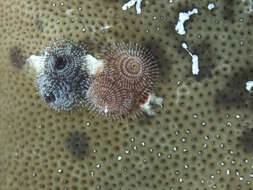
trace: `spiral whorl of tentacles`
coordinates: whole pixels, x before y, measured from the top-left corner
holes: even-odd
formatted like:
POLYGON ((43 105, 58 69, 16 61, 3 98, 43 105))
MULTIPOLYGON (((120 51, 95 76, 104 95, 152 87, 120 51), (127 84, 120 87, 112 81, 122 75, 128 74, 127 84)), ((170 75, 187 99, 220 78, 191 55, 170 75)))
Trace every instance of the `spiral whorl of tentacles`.
POLYGON ((86 92, 89 86, 91 79, 87 72, 87 69, 85 65, 85 61, 84 57, 87 55, 87 51, 86 47, 76 45, 73 42, 61 40, 55 42, 51 45, 45 48, 43 52, 40 56, 34 56, 29 58, 34 67, 37 68, 36 82, 39 93, 46 103, 52 108, 56 110, 70 110, 74 108, 77 108, 82 105, 85 104, 86 92))
POLYGON ((126 115, 128 115, 133 106, 134 102, 134 100, 133 93, 130 92, 126 89, 119 86, 117 82, 114 81, 110 78, 103 72, 99 74, 98 74, 93 81, 90 86, 87 92, 87 96, 89 103, 89 109, 92 110, 96 110, 98 114, 114 119, 119 119, 126 115))
POLYGON ((92 109, 97 111, 98 114, 105 116, 110 119, 113 119, 129 117, 134 118, 140 115, 144 111, 151 115, 156 114, 152 108, 151 104, 155 104, 162 105, 162 99, 156 97, 152 94, 155 82, 157 79, 159 74, 158 67, 150 50, 144 48, 135 44, 129 44, 121 43, 119 44, 115 44, 111 46, 104 52, 103 61, 103 70, 96 74, 87 93, 88 102, 92 109))
POLYGON ((144 87, 147 89, 153 89, 155 81, 157 80, 159 72, 158 67, 154 59, 150 50, 146 49, 135 44, 129 44, 122 43, 118 44, 113 44, 105 53, 104 60, 105 58, 105 72, 115 80, 117 80, 120 85, 128 89, 136 90, 144 87))

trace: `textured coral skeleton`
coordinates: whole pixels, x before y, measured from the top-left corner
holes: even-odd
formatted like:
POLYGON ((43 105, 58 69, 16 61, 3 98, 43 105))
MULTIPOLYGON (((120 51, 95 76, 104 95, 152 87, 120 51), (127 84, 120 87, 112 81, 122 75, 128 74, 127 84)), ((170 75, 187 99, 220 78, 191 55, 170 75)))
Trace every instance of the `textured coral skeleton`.
MULTIPOLYGON (((252 96, 253 64, 252 1, 246 0, 202 0, 150 0, 142 1, 142 14, 136 15, 135 5, 126 11, 121 10, 122 5, 130 0, 83 0, 53 1, 9 0, 0 2, 0 78, 0 107, 0 190, 26 190, 30 189, 59 190, 110 190, 117 189, 126 190, 130 189, 141 190, 207 190, 211 189, 252 190, 253 178, 253 163, 252 96), (83 108, 77 112, 57 112, 47 106, 38 95, 34 74, 25 60, 29 55, 36 62, 42 61, 38 54, 47 44, 60 38, 66 38, 89 45, 89 55, 85 57, 97 64, 88 67, 89 76, 103 72, 104 66, 102 57, 97 52, 117 42, 134 42, 150 48, 159 66, 159 76, 155 84, 155 94, 164 97, 163 108, 157 107, 155 117, 144 117, 134 120, 128 119, 112 122, 90 113, 83 108), (175 26, 178 21, 179 13, 186 12, 198 8, 199 13, 191 16, 189 20, 184 23, 185 35, 179 35, 175 30, 175 26), (192 71, 191 56, 182 48, 182 42, 186 42, 191 53, 198 56, 200 73, 194 77, 192 71), (216 6, 211 9, 207 7, 212 3, 216 6), (251 89, 250 93, 246 88, 251 89)), ((38 70, 44 69, 42 65, 37 65, 38 70)), ((50 101, 53 97, 48 97, 46 101, 50 101)), ((145 96, 145 102, 150 96, 145 96)))

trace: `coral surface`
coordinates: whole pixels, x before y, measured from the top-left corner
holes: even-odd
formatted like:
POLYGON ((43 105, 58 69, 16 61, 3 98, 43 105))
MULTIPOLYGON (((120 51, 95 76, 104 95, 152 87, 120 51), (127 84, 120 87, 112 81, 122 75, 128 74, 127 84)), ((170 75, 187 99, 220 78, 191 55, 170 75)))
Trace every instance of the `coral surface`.
POLYGON ((253 182, 253 123, 252 114, 253 110, 252 95, 246 88, 246 83, 253 80, 253 41, 252 24, 253 7, 252 0, 146 0, 141 2, 141 14, 136 13, 135 7, 123 11, 122 6, 129 1, 115 0, 0 0, 0 151, 0 190, 32 190, 36 189, 55 190, 113 190, 117 189, 126 190, 188 190, 231 189, 252 190, 253 182), (164 109, 155 108, 157 115, 134 120, 127 120, 112 122, 95 117, 84 110, 70 113, 58 113, 48 107, 40 98, 34 82, 35 73, 31 70, 26 60, 31 55, 38 55, 46 45, 58 39, 67 39, 88 45, 90 53, 96 57, 100 57, 99 51, 117 42, 135 42, 151 49, 159 66, 160 75, 156 84, 155 93, 164 99, 164 109), (199 11, 183 23, 186 33, 180 36, 175 29, 181 12, 187 13, 195 8, 199 11), (190 54, 198 56, 199 72, 195 76, 192 72, 192 56, 182 47, 182 43, 187 43, 190 54))

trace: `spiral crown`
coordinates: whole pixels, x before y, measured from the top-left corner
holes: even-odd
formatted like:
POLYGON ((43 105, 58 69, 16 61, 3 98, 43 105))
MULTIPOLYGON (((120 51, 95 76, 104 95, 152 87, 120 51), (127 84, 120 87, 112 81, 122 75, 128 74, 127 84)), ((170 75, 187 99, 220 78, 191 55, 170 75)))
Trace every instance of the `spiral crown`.
POLYGON ((78 46, 68 41, 57 41, 51 46, 46 48, 45 53, 45 62, 44 60, 45 68, 45 73, 55 78, 67 80, 72 80, 76 77, 80 75, 79 73, 84 71, 85 69, 84 64, 85 66, 84 60, 85 62, 84 56, 87 55, 87 51, 86 47, 78 46))
POLYGON ((46 103, 52 108, 56 110, 69 110, 86 104, 86 93, 91 81, 91 77, 88 73, 86 67, 86 63, 84 57, 87 53, 86 47, 76 45, 72 42, 64 40, 60 40, 62 41, 57 41, 52 45, 45 48, 41 57, 43 61, 44 67, 37 73, 36 80, 37 86, 39 93, 46 103))
POLYGON ((119 86, 113 81, 112 81, 110 77, 109 79, 105 73, 100 73, 92 83, 90 87, 87 92, 87 97, 89 102, 89 106, 90 110, 95 110, 100 115, 106 116, 107 118, 112 119, 117 119, 121 118, 125 116, 129 113, 132 108, 133 104, 133 94, 127 90, 119 86))
POLYGON ((115 44, 108 49, 105 53, 105 57, 104 58, 106 63, 104 68, 107 75, 111 77, 115 80, 117 80, 119 85, 127 89, 136 90, 145 88, 146 89, 153 89, 156 80, 158 76, 158 67, 150 50, 146 49, 135 44, 129 44, 121 43, 119 44, 115 44))

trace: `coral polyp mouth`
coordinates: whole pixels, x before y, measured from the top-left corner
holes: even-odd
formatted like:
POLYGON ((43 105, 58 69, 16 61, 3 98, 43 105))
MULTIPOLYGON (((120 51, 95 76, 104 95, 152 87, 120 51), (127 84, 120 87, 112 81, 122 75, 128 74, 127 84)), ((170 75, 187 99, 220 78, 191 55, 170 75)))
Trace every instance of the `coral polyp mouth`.
POLYGON ((115 60, 120 63, 118 66, 118 70, 121 71, 125 78, 129 80, 133 79, 134 80, 138 80, 138 77, 142 77, 139 75, 142 75, 143 69, 141 62, 142 61, 137 58, 131 57, 130 58, 126 56, 124 57, 122 56, 121 60, 115 60))
POLYGON ((54 94, 52 93, 48 94, 50 95, 44 95, 44 99, 46 103, 51 103, 55 101, 56 99, 54 94))
POLYGON ((85 47, 79 46, 69 41, 67 41, 61 40, 63 41, 59 41, 55 42, 53 45, 47 47, 44 51, 44 72, 50 76, 54 78, 56 78, 66 80, 74 80, 76 76, 79 76, 81 71, 85 68, 85 63, 84 58, 87 54, 87 50, 85 47))
POLYGON ((61 70, 65 68, 67 64, 68 60, 66 57, 59 56, 61 57, 56 57, 54 58, 55 66, 54 65, 55 69, 56 70, 61 70))

